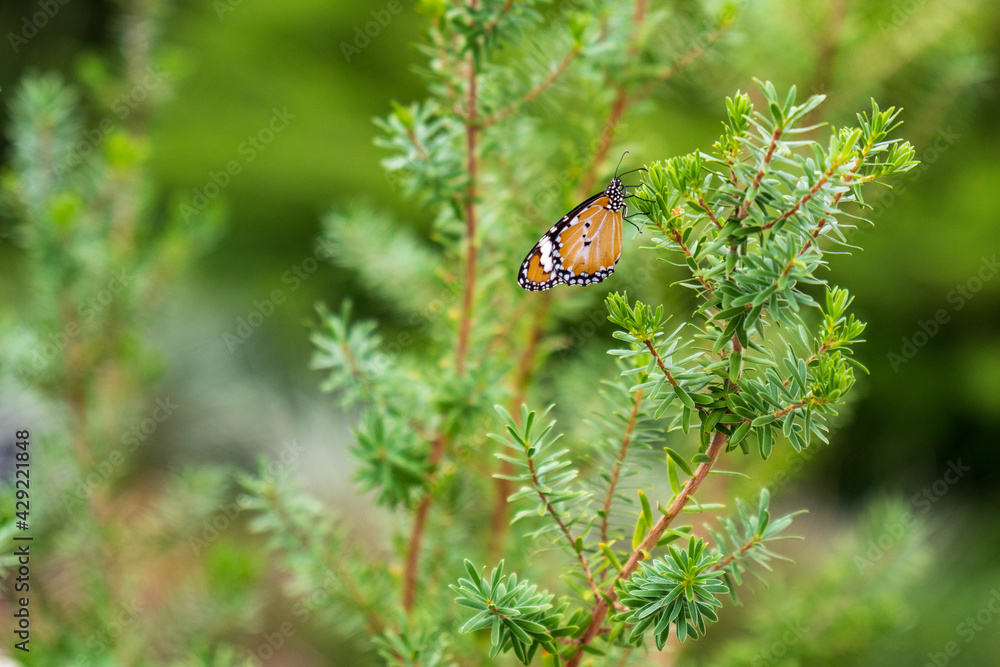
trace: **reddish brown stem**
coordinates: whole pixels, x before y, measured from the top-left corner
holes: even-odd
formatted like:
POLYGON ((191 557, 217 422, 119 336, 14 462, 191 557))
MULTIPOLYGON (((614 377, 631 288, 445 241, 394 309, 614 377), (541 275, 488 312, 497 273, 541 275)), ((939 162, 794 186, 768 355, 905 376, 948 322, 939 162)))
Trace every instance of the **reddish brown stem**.
MULTIPOLYGON (((834 163, 817 181, 814 185, 805 195, 800 198, 792 208, 785 212, 769 223, 765 224, 761 229, 769 229, 784 220, 789 218, 801 209, 801 207, 810 201, 826 183, 839 165, 834 163)), ((843 193, 839 193, 835 196, 834 203, 838 202, 843 193)), ((819 224, 821 228, 825 218, 819 224)), ((846 179, 850 181, 850 174, 846 179)))
POLYGON ((764 159, 751 185, 748 189, 748 195, 745 199, 737 214, 737 219, 742 220, 746 218, 748 210, 756 195, 749 196, 750 191, 756 193, 764 177, 771 160, 776 149, 777 144, 783 133, 783 127, 778 127, 773 134, 767 151, 765 154, 764 159))
POLYGON ((476 123, 477 110, 476 103, 476 75, 473 55, 470 52, 468 59, 468 85, 466 134, 467 154, 467 172, 468 182, 465 200, 466 234, 467 246, 465 274, 465 286, 456 354, 456 369, 461 376, 465 374, 465 364, 472 321, 476 273, 476 262, 478 246, 476 235, 476 211, 475 204, 477 188, 477 137, 478 129, 476 123))
POLYGON ((576 550, 576 540, 569 529, 548 498, 539 488, 540 482, 535 468, 533 456, 526 455, 529 470, 536 493, 546 508, 546 512, 550 515, 566 538, 569 545, 576 555, 589 586, 594 593, 596 598, 600 598, 599 591, 583 552, 576 550))
MULTIPOLYGON (((544 332, 544 327, 551 303, 551 295, 547 293, 541 296, 541 303, 535 312, 527 342, 520 356, 513 385, 513 393, 509 411, 520 426, 520 412, 533 371, 537 355, 544 332)), ((508 526, 509 509, 507 499, 512 494, 512 485, 510 481, 499 476, 509 476, 512 470, 511 463, 502 459, 495 482, 495 498, 491 523, 490 552, 495 554, 499 553, 506 535, 508 526)))
POLYGON ((714 213, 709 205, 705 202, 703 198, 699 196, 697 199, 698 204, 705 210, 710 219, 713 223, 718 229, 722 229, 723 225, 722 224, 714 213))
MULTIPOLYGON (((810 356, 805 360, 805 364, 807 367, 832 347, 833 339, 829 339, 824 342, 816 353, 810 356)), ((791 383, 792 379, 788 377, 782 384, 787 387, 791 383)))
MULTIPOLYGON (((415 598, 417 585, 419 560, 427 519, 433 500, 433 494, 429 489, 418 506, 411 531, 403 584, 403 608, 407 615, 411 612, 415 598)), ((432 469, 438 465, 442 459, 447 446, 447 439, 444 435, 440 435, 435 439, 429 458, 432 469)))
MULTIPOLYGON (((697 263, 692 253, 685 243, 679 230, 667 231, 668 236, 679 246, 686 257, 697 263)), ((710 296, 714 293, 714 289, 702 275, 697 275, 695 276, 706 290, 710 296)))
POLYGON ((598 169, 606 158, 614 139, 617 128, 626 109, 628 100, 627 92, 623 86, 619 86, 617 94, 612 104, 610 112, 601 133, 596 154, 590 168, 582 180, 581 191, 584 195, 589 195, 594 187, 598 169))
POLYGON ((676 386, 677 382, 666 367, 662 359, 650 341, 647 340, 643 342, 656 361, 659 367, 666 377, 670 384, 676 386))
POLYGON ((601 525, 601 539, 603 543, 608 543, 608 526, 611 507, 622 467, 632 439, 644 391, 640 389, 635 394, 635 398, 618 455, 615 462, 603 507, 603 515, 601 525))
POLYGON ((567 662, 567 667, 578 667, 583 654, 582 646, 589 644, 599 633, 610 607, 609 601, 613 603, 617 598, 615 583, 629 578, 636 570, 639 564, 655 547, 664 533, 685 507, 692 495, 696 492, 708 475, 724 446, 728 436, 720 432, 716 432, 706 452, 709 459, 698 466, 693 477, 689 479, 669 507, 666 514, 658 521, 635 550, 612 583, 605 592, 606 596, 598 596, 592 614, 590 623, 580 638, 581 649, 567 662))
POLYGON ((711 567, 708 571, 718 571, 723 569, 736 559, 742 556, 761 541, 760 536, 755 536, 745 544, 736 552, 728 556, 711 567))
MULTIPOLYGON (((456 352, 456 372, 464 376, 466 368, 465 362, 471 328, 475 286, 477 245, 476 234, 476 211, 475 206, 477 174, 476 74, 474 57, 471 50, 468 56, 468 83, 466 136, 468 181, 465 200, 465 208, 467 249, 464 294, 456 352)), ((416 510, 409 540, 402 595, 404 612, 410 614, 416 594, 420 553, 428 515, 433 503, 433 494, 429 488, 416 510)), ((447 448, 447 437, 440 433, 434 441, 428 461, 433 469, 441 462, 447 448)), ((477 0, 470 0, 469 4, 472 9, 477 9, 477 0)))
POLYGON ((828 399, 814 399, 810 396, 808 396, 796 404, 791 405, 781 410, 775 412, 773 415, 777 420, 785 416, 789 413, 806 407, 812 405, 819 405, 827 402, 828 399))
MULTIPOLYGON (((819 221, 815 230, 812 232, 811 237, 803 246, 793 259, 788 263, 783 271, 783 275, 787 275, 791 270, 794 264, 813 244, 818 238, 828 219, 827 217, 823 217, 819 221)), ((836 193, 831 203, 831 207, 835 208, 838 205, 846 190, 836 193)), ((854 177, 853 171, 861 163, 859 158, 852 168, 852 172, 845 178, 845 182, 850 182, 854 177)))
POLYGON ((566 70, 580 52, 580 47, 574 47, 545 79, 526 93, 523 97, 483 119, 480 126, 487 127, 512 114, 522 105, 531 102, 552 85, 566 70))

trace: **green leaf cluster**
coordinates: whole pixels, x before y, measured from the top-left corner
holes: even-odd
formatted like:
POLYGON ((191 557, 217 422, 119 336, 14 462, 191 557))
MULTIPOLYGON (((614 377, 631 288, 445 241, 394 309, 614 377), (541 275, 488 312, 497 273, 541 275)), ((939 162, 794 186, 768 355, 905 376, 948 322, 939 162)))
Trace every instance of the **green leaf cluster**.
POLYGON ((511 650, 524 665, 529 664, 539 649, 544 648, 551 653, 556 653, 555 638, 572 634, 574 628, 560 627, 561 612, 553 609, 553 595, 524 580, 519 580, 516 574, 503 575, 503 561, 493 570, 488 578, 476 570, 472 563, 466 560, 465 565, 469 578, 461 578, 451 588, 458 596, 455 602, 478 612, 459 629, 464 633, 490 627, 491 658, 511 650))
POLYGON ((662 650, 668 640, 672 626, 678 640, 682 642, 689 637, 696 639, 705 634, 708 624, 718 620, 716 609, 722 605, 715 595, 726 593, 730 590, 714 568, 719 558, 710 553, 702 540, 691 537, 685 550, 669 545, 667 556, 644 563, 637 573, 624 582, 621 603, 629 609, 619 615, 618 620, 631 626, 628 639, 633 645, 640 646, 645 630, 652 628, 657 648, 662 650))

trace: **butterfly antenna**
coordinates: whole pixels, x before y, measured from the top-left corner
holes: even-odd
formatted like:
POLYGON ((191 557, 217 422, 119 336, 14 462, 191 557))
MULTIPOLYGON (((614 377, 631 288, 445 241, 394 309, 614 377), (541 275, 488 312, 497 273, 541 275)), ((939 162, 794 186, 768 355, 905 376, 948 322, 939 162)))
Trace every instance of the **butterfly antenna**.
POLYGON ((635 194, 632 195, 628 195, 624 198, 626 199, 630 199, 635 198, 641 201, 649 203, 656 203, 652 200, 643 198, 635 194))
MULTIPOLYGON (((626 150, 622 155, 616 168, 615 174, 615 178, 618 178, 618 170, 620 167, 625 155, 628 154, 629 151, 626 150)), ((625 172, 628 173, 632 173, 630 172, 625 172)))
POLYGON ((642 231, 641 228, 635 223, 628 218, 633 217, 636 215, 641 215, 641 213, 636 213, 631 216, 626 216, 625 215, 624 220, 636 228, 636 229, 641 235, 642 231))
POLYGON ((624 172, 619 176, 622 176, 639 171, 647 171, 649 170, 645 167, 641 167, 625 172, 624 172))

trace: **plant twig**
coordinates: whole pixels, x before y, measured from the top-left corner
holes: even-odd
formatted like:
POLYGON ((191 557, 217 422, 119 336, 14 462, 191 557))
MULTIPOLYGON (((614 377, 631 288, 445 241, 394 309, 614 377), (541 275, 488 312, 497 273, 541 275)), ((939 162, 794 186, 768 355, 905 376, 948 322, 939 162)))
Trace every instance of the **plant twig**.
POLYGON ((706 212, 710 219, 717 228, 721 230, 724 225, 718 219, 714 213, 709 205, 704 200, 700 195, 696 201, 706 212))
MULTIPOLYGON (((415 598, 418 576, 419 560, 427 519, 433 500, 433 493, 429 488, 417 508, 408 544, 407 558, 404 575, 402 600, 404 610, 407 615, 411 612, 415 598)), ((442 434, 435 439, 429 459, 432 468, 439 464, 447 447, 447 438, 442 434)))
POLYGON ((615 579, 605 592, 605 596, 598 596, 591 617, 590 623, 580 638, 581 649, 567 662, 567 667, 578 667, 583 654, 582 647, 590 643, 597 635, 604 622, 610 607, 609 601, 613 603, 617 598, 615 584, 630 577, 636 570, 639 564, 655 547, 663 534, 684 508, 693 494, 697 491, 715 463, 729 437, 717 430, 706 452, 709 460, 701 463, 668 508, 667 513, 658 521, 631 555, 615 579))
MULTIPOLYGON (((525 399, 525 394, 532 375, 541 342, 551 303, 551 296, 548 292, 541 296, 539 307, 535 310, 527 341, 519 358, 513 385, 513 394, 510 404, 510 413, 520 426, 520 409, 525 399)), ((500 551, 508 529, 509 506, 507 499, 512 494, 512 484, 506 477, 511 474, 511 464, 505 460, 501 460, 495 482, 495 498, 491 523, 490 552, 495 554, 500 551)))
POLYGON ((741 557, 747 552, 762 541, 761 535, 754 535, 748 542, 743 545, 736 551, 718 562, 709 569, 709 571, 719 571, 723 569, 736 559, 741 557))
MULTIPOLYGON (((467 60, 467 73, 468 79, 466 136, 468 181, 465 200, 465 213, 467 249, 464 294, 456 351, 456 370, 459 375, 465 375, 465 362, 471 329, 475 287, 477 250, 476 229, 477 134, 476 117, 476 74, 474 54, 470 51, 467 60)), ((420 555, 427 518, 434 498, 429 488, 416 510, 409 540, 403 587, 403 608, 407 615, 411 612, 416 592, 420 555)), ((441 462, 447 448, 448 438, 440 433, 435 439, 428 461, 433 469, 441 462)), ((470 0, 469 5, 473 10, 477 8, 478 0, 470 0)))
MULTIPOLYGON (((500 13, 484 25, 483 32, 487 34, 491 32, 507 14, 510 10, 513 4, 513 0, 507 0, 501 9, 500 13)), ((470 3, 473 8, 475 8, 475 3, 470 3)))
POLYGON ((566 70, 580 52, 579 46, 574 46, 553 71, 548 74, 542 81, 530 90, 522 97, 483 119, 480 124, 481 129, 490 126, 512 114, 524 104, 530 103, 553 84, 566 70))
MULTIPOLYGON (((596 154, 589 169, 582 180, 581 187, 584 196, 589 194, 594 185, 596 179, 597 171, 603 163, 614 140, 615 133, 628 104, 628 92, 623 84, 618 84, 616 95, 609 114, 602 129, 596 154)), ((632 21, 633 30, 628 49, 630 60, 638 54, 638 40, 644 22, 648 0, 636 0, 632 21)))
MULTIPOLYGON (((697 264, 692 252, 690 250, 685 243, 682 236, 679 231, 674 230, 672 231, 667 231, 668 236, 680 247, 686 257, 697 264)), ((696 277, 711 297, 715 290, 702 274, 697 274, 696 277)))
MULTIPOLYGON (((465 200, 466 236, 467 245, 465 279, 465 285, 456 355, 456 368, 460 376, 464 374, 468 343, 471 330, 476 274, 476 259, 478 248, 476 236, 476 211, 475 204, 477 188, 477 139, 478 129, 476 121, 477 113, 475 56, 470 52, 468 58, 468 90, 466 116, 467 174, 468 181, 465 200)), ((469 5, 475 8, 477 0, 472 0, 469 5)))
MULTIPOLYGON (((811 237, 803 246, 793 259, 789 261, 783 271, 783 275, 788 275, 795 263, 817 240, 820 234, 828 221, 828 217, 824 216, 819 221, 815 230, 812 232, 811 237)), ((836 207, 847 190, 842 190, 835 195, 831 202, 831 209, 836 207)), ((845 183, 851 182, 854 177, 854 171, 862 159, 858 158, 855 162, 850 173, 845 177, 845 183)))
POLYGON ((746 218, 750 206, 756 197, 759 186, 763 179, 784 130, 783 126, 778 126, 773 132, 770 143, 760 167, 753 181, 748 189, 742 205, 737 212, 737 219, 742 220, 746 218), (753 193, 752 197, 749 193, 753 193))
POLYGON ((666 377, 670 384, 675 386, 678 384, 670 372, 666 367, 661 357, 653 345, 651 341, 647 340, 643 342, 656 361, 659 367, 666 377))
POLYGON ((608 543, 608 526, 611 507, 621 470, 631 443, 644 392, 640 389, 636 391, 634 401, 618 454, 616 458, 603 506, 603 515, 601 525, 601 542, 608 543))
POLYGON ((600 599, 600 592, 594 579, 583 552, 576 549, 576 539, 550 501, 547 496, 540 488, 540 483, 534 463, 534 457, 528 454, 526 449, 526 457, 534 488, 539 498, 545 506, 546 511, 556 523, 568 542, 570 547, 576 555, 589 586, 594 593, 596 598, 600 599))

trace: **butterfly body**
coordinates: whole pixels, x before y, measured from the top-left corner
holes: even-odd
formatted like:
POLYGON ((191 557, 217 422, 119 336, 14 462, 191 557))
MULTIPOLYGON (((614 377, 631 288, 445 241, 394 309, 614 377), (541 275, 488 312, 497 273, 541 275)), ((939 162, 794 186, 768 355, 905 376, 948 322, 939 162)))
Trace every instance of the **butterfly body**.
POLYGON ((518 276, 518 284, 524 289, 534 291, 547 290, 559 284, 584 285, 600 282, 612 274, 621 255, 622 241, 622 222, 626 213, 625 188, 616 176, 605 190, 587 199, 567 214, 543 235, 522 263, 518 276))

